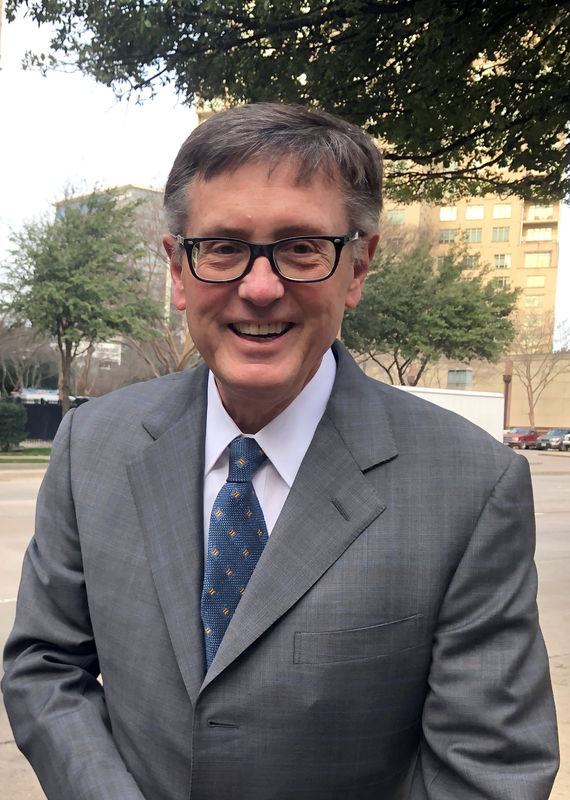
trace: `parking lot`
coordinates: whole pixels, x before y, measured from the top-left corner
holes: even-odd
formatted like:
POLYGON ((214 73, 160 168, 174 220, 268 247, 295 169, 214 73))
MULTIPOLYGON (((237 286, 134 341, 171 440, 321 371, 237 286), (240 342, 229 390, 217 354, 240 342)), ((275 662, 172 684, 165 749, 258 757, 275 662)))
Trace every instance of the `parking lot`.
MULTIPOLYGON (((537 529, 537 547, 536 558, 540 581, 539 606, 543 631, 548 649, 559 722, 562 757, 562 765, 550 800, 568 800, 570 796, 570 495, 570 453, 529 451, 522 454, 530 463, 534 486, 537 529)), ((21 562, 25 548, 33 530, 33 519, 36 496, 44 470, 35 465, 22 466, 1 465, 0 473, 0 648, 2 648, 13 622, 21 562)), ((45 800, 45 796, 27 763, 15 746, 3 706, 0 704, 0 800, 45 800)))

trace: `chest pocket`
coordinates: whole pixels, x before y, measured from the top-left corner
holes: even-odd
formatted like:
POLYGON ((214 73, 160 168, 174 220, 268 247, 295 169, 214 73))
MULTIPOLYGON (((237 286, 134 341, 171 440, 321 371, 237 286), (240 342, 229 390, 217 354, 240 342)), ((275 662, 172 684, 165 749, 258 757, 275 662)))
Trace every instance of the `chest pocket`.
POLYGON ((422 615, 415 614, 404 618, 385 622, 376 625, 359 628, 317 632, 296 632, 294 636, 294 664, 321 664, 382 657, 414 647, 422 643, 421 628, 422 615))

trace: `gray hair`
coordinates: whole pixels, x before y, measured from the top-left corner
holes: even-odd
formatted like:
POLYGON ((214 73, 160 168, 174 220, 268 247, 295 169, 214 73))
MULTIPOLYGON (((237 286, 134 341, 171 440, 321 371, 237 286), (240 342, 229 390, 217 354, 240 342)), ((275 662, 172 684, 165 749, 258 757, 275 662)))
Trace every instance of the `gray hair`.
POLYGON ((286 159, 298 166, 297 179, 300 184, 311 181, 316 173, 324 174, 333 181, 339 181, 351 230, 369 233, 376 232, 382 205, 382 161, 380 153, 369 136, 356 126, 328 113, 299 106, 273 103, 260 103, 239 106, 214 115, 195 129, 183 144, 175 160, 166 184, 164 203, 167 223, 172 234, 184 233, 187 223, 189 186, 196 177, 207 180, 224 172, 235 170, 247 162, 266 160, 274 167, 286 159))

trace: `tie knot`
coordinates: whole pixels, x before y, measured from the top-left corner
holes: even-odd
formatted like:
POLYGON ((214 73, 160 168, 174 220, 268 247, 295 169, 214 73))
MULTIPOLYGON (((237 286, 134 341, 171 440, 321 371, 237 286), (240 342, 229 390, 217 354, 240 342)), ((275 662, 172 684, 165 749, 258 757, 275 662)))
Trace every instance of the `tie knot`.
POLYGON ((243 437, 237 437, 230 443, 229 458, 229 466, 228 481, 235 482, 244 482, 251 481, 254 474, 266 457, 263 451, 254 439, 243 437))

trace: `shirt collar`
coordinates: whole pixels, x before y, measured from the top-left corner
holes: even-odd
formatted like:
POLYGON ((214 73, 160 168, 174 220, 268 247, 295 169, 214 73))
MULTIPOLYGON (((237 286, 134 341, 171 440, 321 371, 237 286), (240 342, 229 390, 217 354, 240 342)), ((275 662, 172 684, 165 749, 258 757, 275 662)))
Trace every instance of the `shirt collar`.
MULTIPOLYGON (((330 397, 336 374, 336 362, 330 348, 323 357, 319 368, 313 377, 294 400, 275 418, 254 435, 256 440, 284 481, 291 487, 330 397)), ((209 373, 205 449, 205 476, 211 470, 234 438, 243 434, 223 406, 212 373, 209 373)))

